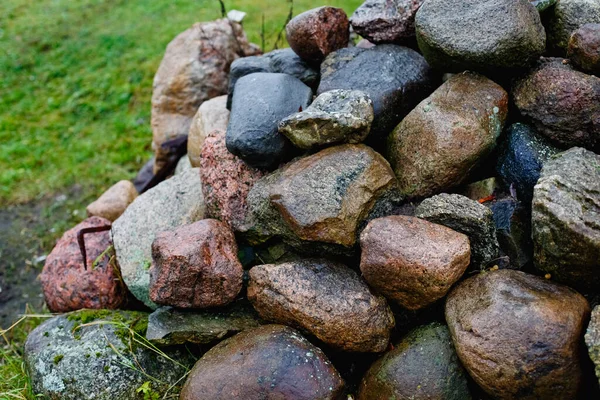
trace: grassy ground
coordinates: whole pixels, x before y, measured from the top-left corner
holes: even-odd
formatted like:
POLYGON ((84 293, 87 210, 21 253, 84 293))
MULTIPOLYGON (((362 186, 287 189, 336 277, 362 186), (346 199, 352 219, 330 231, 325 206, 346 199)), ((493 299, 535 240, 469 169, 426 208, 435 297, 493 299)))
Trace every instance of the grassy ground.
MULTIPOLYGON (((167 44, 174 36, 196 22, 220 17, 218 0, 0 0, 0 215, 0 222, 7 221, 0 236, 0 282, 18 273, 35 274, 40 267, 31 261, 49 251, 58 236, 83 216, 84 206, 90 199, 118 180, 130 178, 150 155, 150 103, 152 80, 167 44)), ((34 399, 20 357, 24 336, 40 321, 32 317, 8 332, 0 331, 0 399, 34 399)), ((251 40, 260 45, 263 14, 267 49, 271 49, 289 11, 289 0, 224 0, 227 9, 238 9, 248 13, 244 25, 251 40)), ((324 4, 342 7, 350 14, 363 0, 294 0, 294 14, 324 4)))
MULTIPOLYGON (((130 177, 149 155, 150 132, 150 103, 152 80, 166 45, 174 36, 195 22, 220 17, 220 8, 216 0, 173 0, 169 1, 133 0, 2 0, 0 6, 0 204, 24 202, 78 183, 96 190, 125 177, 130 177)), ((267 38, 267 49, 271 47, 289 9, 288 0, 237 0, 224 2, 228 9, 237 9, 249 12, 245 25, 249 37, 256 43, 260 43, 261 20, 264 13, 267 38)), ((295 10, 300 11, 322 4, 320 0, 294 0, 295 10)), ((327 4, 344 6, 350 13, 361 0, 330 0, 327 4)))

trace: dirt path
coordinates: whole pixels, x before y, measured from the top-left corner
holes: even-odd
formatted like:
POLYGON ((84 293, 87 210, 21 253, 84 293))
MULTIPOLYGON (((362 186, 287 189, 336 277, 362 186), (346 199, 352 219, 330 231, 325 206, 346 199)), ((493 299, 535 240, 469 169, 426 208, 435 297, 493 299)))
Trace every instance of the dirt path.
POLYGON ((66 193, 44 198, 25 204, 0 208, 0 328, 6 328, 24 313, 27 305, 34 311, 39 312, 43 310, 44 301, 37 277, 41 271, 45 258, 63 232, 81 220, 85 217, 85 205, 89 201, 89 196, 85 196, 81 187, 73 187, 66 193))

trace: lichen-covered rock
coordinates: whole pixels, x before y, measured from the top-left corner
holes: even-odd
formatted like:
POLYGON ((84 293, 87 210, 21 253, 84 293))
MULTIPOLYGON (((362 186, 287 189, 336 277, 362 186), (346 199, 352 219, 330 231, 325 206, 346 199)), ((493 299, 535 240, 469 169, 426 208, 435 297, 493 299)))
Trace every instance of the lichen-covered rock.
POLYGON ((389 44, 384 44, 367 49, 357 47, 338 50, 327 57, 321 65, 321 80, 317 94, 321 94, 335 89, 358 90, 365 92, 373 102, 375 116, 371 129, 370 138, 383 140, 410 110, 421 100, 431 93, 437 83, 436 75, 421 55, 412 49, 389 44))
POLYGON ((117 258, 124 281, 131 293, 139 300, 151 308, 156 308, 156 304, 149 299, 149 270, 152 264, 152 252, 151 247, 157 233, 197 221, 205 217, 205 209, 198 168, 193 168, 163 182, 136 198, 121 217, 112 224, 112 236, 117 258))
POLYGON ((553 279, 578 287, 600 287, 600 276, 598 272, 600 267, 600 155, 580 148, 574 148, 559 154, 545 164, 538 182, 534 189, 532 212, 532 226, 536 268, 551 274, 553 279))
POLYGON ((460 283, 449 295, 446 302, 446 318, 458 356, 466 369, 479 386, 496 399, 575 399, 581 382, 581 338, 591 309, 585 298, 570 288, 522 272, 507 269, 494 272, 481 273, 460 283))
POLYGON ((585 342, 587 346, 588 353, 590 358, 594 364, 595 368, 595 373, 600 382, 600 306, 596 306, 592 312, 591 317, 585 336, 585 342))
POLYGON ((443 193, 424 200, 415 210, 415 216, 437 224, 443 225, 468 236, 471 249, 471 267, 476 268, 485 267, 487 263, 498 257, 499 247, 492 212, 486 207, 478 202, 457 194, 447 194, 443 193))
POLYGON ((372 294, 367 286, 354 271, 344 265, 324 260, 307 259, 288 263, 255 266, 250 271, 250 282, 248 288, 248 298, 263 319, 275 322, 298 327, 310 333, 319 339, 337 349, 355 352, 380 352, 386 349, 394 323, 394 317, 384 298, 372 294))
POLYGON ((312 100, 312 90, 298 79, 290 75, 277 73, 254 73, 238 79, 233 97, 229 124, 227 129, 226 140, 227 149, 250 165, 256 168, 273 168, 286 159, 290 153, 292 147, 290 142, 278 132, 278 124, 284 118, 302 109, 306 109, 312 100))
POLYGON ((296 77, 312 89, 316 90, 320 77, 319 71, 311 66, 303 60, 289 47, 284 49, 277 49, 263 55, 240 58, 234 61, 231 65, 227 103, 227 108, 230 109, 234 91, 237 80, 244 76, 254 73, 260 72, 271 73, 284 73, 296 77))
POLYGON ((376 205, 377 200, 395 188, 396 182, 393 172, 384 158, 369 147, 360 144, 330 147, 317 153, 293 162, 258 181, 252 188, 248 197, 249 216, 244 231, 249 240, 255 244, 264 242, 272 237, 281 237, 288 243, 298 248, 306 245, 315 246, 320 243, 336 246, 343 250, 350 250, 356 242, 359 227, 376 205))
POLYGON ((431 66, 445 71, 458 72, 469 70, 484 72, 489 71, 493 72, 526 67, 535 62, 545 49, 545 33, 539 13, 533 5, 526 0, 428 0, 418 10, 416 16, 416 35, 420 50, 431 66))
POLYGON ((193 363, 193 359, 187 352, 174 348, 164 350, 165 357, 150 349, 137 344, 133 339, 134 335, 140 341, 139 335, 144 336, 147 319, 147 313, 99 310, 83 310, 78 312, 57 316, 47 320, 30 333, 25 344, 24 353, 25 362, 34 393, 42 395, 51 400, 140 400, 139 388, 150 380, 149 389, 161 396, 174 393, 180 388, 180 380, 186 373, 186 368, 193 363))
POLYGON ((396 128, 390 136, 388 142, 388 157, 398 179, 401 192, 409 197, 426 197, 448 189, 464 182, 469 175, 495 148, 497 139, 501 133, 508 113, 508 96, 502 87, 482 75, 467 72, 452 76, 429 97, 420 103, 396 128))
POLYGON ((148 326, 146 334, 146 339, 155 345, 168 346, 187 343, 212 344, 245 330, 260 326, 260 320, 250 305, 239 305, 235 303, 225 308, 197 311, 180 310, 172 307, 161 307, 148 316, 148 326))
POLYGON ((40 279, 44 297, 50 311, 55 312, 65 312, 84 308, 97 309, 117 309, 126 299, 126 289, 120 277, 119 267, 116 262, 109 231, 85 234, 85 244, 87 269, 85 268, 77 238, 78 232, 82 229, 110 225, 110 221, 100 217, 90 217, 63 234, 52 251, 47 258, 40 279))
POLYGON ((194 223, 178 227, 173 230, 158 233, 152 244, 152 254, 153 262, 150 272, 150 299, 157 304, 174 306, 181 308, 203 308, 224 306, 232 302, 242 289, 243 268, 237 257, 237 246, 233 232, 222 222, 212 219, 205 219, 194 223))
POLYGON ((449 228, 414 217, 393 215, 371 221, 363 231, 360 238, 361 251, 360 269, 364 278, 370 286, 387 298, 396 302, 407 309, 414 310, 423 308, 445 296, 452 286, 463 274, 468 267, 471 254, 468 237, 449 228))
POLYGON ((593 150, 600 147, 600 78, 574 70, 570 65, 563 63, 562 59, 551 58, 541 60, 535 68, 515 85, 512 92, 515 104, 522 116, 532 122, 538 132, 563 147, 569 147, 578 146, 593 150))
POLYGON ((388 43, 401 43, 415 37, 415 15, 424 0, 366 0, 352 15, 350 21, 355 32, 364 38, 375 44, 388 43))
POLYGON ((133 200, 137 197, 138 193, 133 183, 127 180, 122 180, 113 185, 96 200, 88 205, 86 209, 88 216, 96 216, 104 218, 110 221, 116 220, 125 210, 133 200))
POLYGON ((434 323, 417 328, 411 332, 399 343, 371 366, 361 383, 357 399, 362 400, 396 399, 403 400, 470 400, 471 396, 468 389, 466 374, 458 359, 447 327, 438 323, 434 323))
POLYGON ((338 373, 321 350, 310 343, 294 330, 283 325, 265 325, 239 334, 222 342, 207 352, 196 364, 190 373, 181 394, 180 400, 225 400, 236 399, 253 400, 276 399, 311 400, 315 399, 338 400, 342 398, 344 390, 344 382, 338 373))
POLYGON ((256 54, 260 52, 256 46, 249 44, 241 25, 224 18, 215 21, 195 24, 170 42, 154 78, 152 100, 152 122, 153 140, 152 145, 156 155, 155 162, 155 173, 163 166, 168 156, 161 147, 162 143, 178 136, 188 134, 192 120, 202 102, 227 93, 229 66, 237 58, 256 54))
POLYGON ((203 102, 194 116, 189 129, 187 151, 192 167, 196 168, 200 167, 200 158, 204 143, 208 135, 215 130, 226 131, 229 119, 229 111, 226 107, 227 96, 220 96, 203 102))
POLYGON ((569 40, 572 34, 583 25, 589 23, 600 23, 600 1, 596 0, 561 0, 556 2, 555 6, 548 9, 544 14, 544 23, 547 33, 548 47, 555 53, 560 56, 564 56, 568 46, 569 40))
POLYGON ((200 157, 200 173, 207 217, 214 218, 226 223, 235 231, 241 229, 247 215, 247 196, 254 183, 264 175, 262 171, 249 166, 239 158, 228 151, 226 145, 225 131, 217 130, 210 133, 206 139, 200 157))
POLYGON ((292 19, 286 26, 286 35, 288 43, 295 53, 308 62, 317 65, 330 53, 348 45, 349 37, 349 21, 347 16, 343 9, 328 6, 324 6, 303 12, 292 19))
POLYGON ((569 43, 567 56, 576 67, 584 72, 600 76, 600 22, 593 24, 584 24, 572 34, 569 43))
POLYGON ((497 165, 497 169, 498 175, 502 178, 506 185, 510 185, 514 184, 518 197, 527 201, 531 200, 533 193, 533 188, 538 181, 543 164, 560 151, 550 143, 543 136, 539 135, 530 127, 520 123, 516 123, 509 128, 505 139, 500 148, 497 165))
POLYGON ((304 149, 309 149, 339 143, 360 143, 368 136, 374 116, 373 103, 364 92, 339 89, 323 93, 317 97, 307 109, 284 118, 279 125, 279 132, 283 134, 297 147, 304 149))

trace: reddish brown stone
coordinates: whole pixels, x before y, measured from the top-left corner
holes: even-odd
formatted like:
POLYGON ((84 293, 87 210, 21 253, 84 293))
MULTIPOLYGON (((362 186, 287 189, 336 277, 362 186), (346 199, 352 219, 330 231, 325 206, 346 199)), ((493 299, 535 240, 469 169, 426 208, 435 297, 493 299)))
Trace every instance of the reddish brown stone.
POLYGON ((470 247, 468 237, 449 228, 413 217, 405 216, 389 216, 371 221, 363 231, 360 240, 362 250, 360 268, 364 278, 375 290, 406 308, 414 310, 422 308, 445 296, 451 287, 463 274, 469 264, 470 256, 470 247))
POLYGON ((537 66, 526 76, 515 84, 512 91, 514 102, 523 117, 531 121, 539 133, 564 148, 576 147, 583 147, 593 151, 600 149, 600 78, 577 71, 562 59, 556 58, 540 59, 537 66))
POLYGON ((586 24, 582 26, 572 34, 569 43, 568 52, 567 56, 573 63, 576 67, 585 72, 591 73, 596 75, 600 75, 600 24, 586 24))
POLYGON ((243 269, 237 257, 237 246, 234 235, 224 223, 213 219, 205 219, 192 224, 179 227, 174 230, 157 234, 152 246, 153 264, 150 273, 150 298, 154 303, 184 308, 202 308, 223 306, 234 300, 241 290, 242 284, 243 269))
POLYGON ((288 43, 295 53, 305 60, 312 63, 319 63, 330 53, 347 46, 349 39, 349 21, 347 16, 341 8, 337 8, 325 6, 310 10, 300 14, 291 20, 286 27, 286 31, 288 43))
POLYGON ((247 209, 247 197, 250 190, 256 181, 265 174, 259 170, 251 167, 239 158, 228 151, 225 142, 225 131, 217 130, 210 133, 205 140, 200 157, 200 175, 202 183, 202 189, 207 210, 207 217, 218 219, 226 223, 234 230, 238 230, 245 220, 247 209))
POLYGON ((346 351, 361 352, 380 352, 386 349, 394 323, 394 318, 384 298, 372 294, 367 286, 353 270, 341 264, 323 260, 313 260, 309 259, 274 265, 264 265, 256 266, 250 270, 250 280, 247 296, 262 318, 271 321, 299 327, 309 332, 332 347, 346 351))
POLYGON ((582 336, 590 314, 590 307, 584 297, 569 288, 538 277, 514 270, 502 270, 495 272, 484 272, 460 283, 449 295, 446 302, 446 317, 457 353, 463 364, 478 385, 496 399, 518 399, 522 400, 545 399, 575 399, 581 382, 582 336))
POLYGON ((193 367, 180 395, 180 400, 229 400, 233 399, 256 400, 339 400, 343 398, 344 390, 344 381, 320 349, 314 346, 293 329, 280 325, 265 325, 239 334, 222 342, 207 352, 193 367))
POLYGON ((63 235, 47 258, 40 277, 42 288, 46 302, 51 312, 64 312, 86 308, 95 309, 116 309, 122 304, 126 297, 126 290, 120 278, 120 274, 112 244, 110 231, 86 234, 85 241, 87 264, 87 271, 84 266, 76 234, 83 228, 96 227, 110 224, 109 220, 99 217, 90 217, 68 231, 63 235))

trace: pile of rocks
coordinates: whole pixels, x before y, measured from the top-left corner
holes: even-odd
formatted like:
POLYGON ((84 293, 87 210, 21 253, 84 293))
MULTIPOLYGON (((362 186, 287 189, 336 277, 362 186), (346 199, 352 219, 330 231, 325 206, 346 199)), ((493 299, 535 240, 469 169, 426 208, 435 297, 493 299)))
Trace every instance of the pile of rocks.
POLYGON ((247 40, 239 24, 226 19, 196 25, 173 40, 155 77, 152 110, 155 156, 134 182, 120 181, 88 207, 89 218, 65 234, 48 258, 41 277, 48 307, 55 312, 73 312, 50 319, 31 333, 24 352, 35 390, 53 399, 126 399, 180 391, 180 399, 489 399, 555 399, 598 398, 600 370, 600 308, 592 309, 600 295, 600 0, 368 0, 350 18, 340 9, 322 6, 292 18, 285 31, 291 48, 263 54, 247 40), (174 159, 187 138, 187 153, 171 177, 158 184, 174 159), (365 39, 354 45, 349 27, 365 39))

